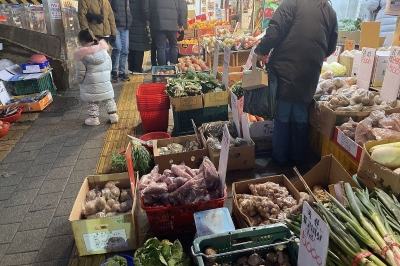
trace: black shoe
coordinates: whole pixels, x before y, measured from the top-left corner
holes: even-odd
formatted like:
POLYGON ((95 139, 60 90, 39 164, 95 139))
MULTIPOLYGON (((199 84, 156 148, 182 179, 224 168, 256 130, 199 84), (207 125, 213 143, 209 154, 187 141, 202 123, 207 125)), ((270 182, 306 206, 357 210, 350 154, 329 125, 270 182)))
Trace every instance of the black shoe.
POLYGON ((111 72, 112 82, 116 83, 120 81, 119 80, 117 72, 111 72))
POLYGON ((123 81, 130 81, 130 79, 128 75, 126 74, 119 74, 119 78, 123 81))

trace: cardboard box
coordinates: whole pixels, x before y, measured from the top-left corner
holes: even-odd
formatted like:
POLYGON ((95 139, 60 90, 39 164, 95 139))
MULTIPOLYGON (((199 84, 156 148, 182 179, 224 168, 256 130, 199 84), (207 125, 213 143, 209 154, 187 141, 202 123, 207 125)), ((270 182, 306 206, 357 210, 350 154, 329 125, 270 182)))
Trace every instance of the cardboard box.
POLYGON ((389 59, 390 53, 390 51, 377 51, 375 57, 374 65, 372 73, 372 86, 382 86, 387 64, 389 59))
POLYGON ((237 198, 237 194, 251 194, 249 187, 250 184, 257 184, 269 182, 273 182, 286 187, 291 195, 298 201, 300 199, 300 195, 298 191, 288 179, 285 175, 275 175, 277 176, 272 176, 261 178, 254 179, 238 182, 234 182, 232 185, 232 195, 233 199, 232 210, 234 216, 240 227, 240 228, 244 228, 252 226, 250 221, 247 216, 244 215, 240 210, 238 206, 237 198))
POLYGON ((361 24, 361 32, 360 37, 359 50, 361 50, 365 47, 372 48, 378 48, 380 39, 379 40, 380 33, 380 29, 381 23, 379 22, 369 22, 363 21, 361 24))
POLYGON ((362 147, 360 146, 353 140, 344 134, 339 128, 340 127, 335 127, 334 137, 333 141, 337 144, 339 148, 346 152, 350 157, 358 163, 360 162, 362 151, 362 147))
POLYGON ((256 64, 256 55, 254 55, 252 61, 252 70, 251 74, 244 74, 242 78, 242 85, 243 89, 248 90, 252 90, 262 88, 268 86, 268 74, 262 70, 257 69, 256 64))
MULTIPOLYGON (((311 190, 312 190, 314 186, 318 185, 325 189, 325 190, 330 191, 329 186, 337 183, 341 181, 348 183, 353 187, 360 187, 354 181, 348 173, 335 158, 333 155, 329 155, 322 157, 321 161, 315 165, 312 169, 303 176, 303 178, 311 190)), ((307 192, 305 188, 303 183, 299 179, 294 186, 299 192, 307 192)))
POLYGON ((187 29, 185 30, 184 31, 184 39, 192 39, 196 37, 195 33, 195 29, 187 29))
POLYGON ((130 178, 128 173, 118 173, 120 174, 102 175, 98 175, 88 176, 84 181, 80 189, 69 218, 79 255, 81 256, 97 254, 102 254, 112 252, 117 252, 137 249, 139 247, 138 238, 138 226, 135 212, 138 201, 135 191, 135 183, 131 184, 130 178), (82 205, 85 201, 87 192, 97 186, 102 189, 108 181, 116 181, 116 184, 119 188, 132 189, 134 201, 132 213, 122 214, 115 216, 93 219, 82 219, 82 205))
POLYGON ((347 40, 354 40, 356 44, 359 43, 360 39, 361 31, 339 31, 338 38, 338 43, 344 43, 346 39, 347 40))
POLYGON ((361 182, 370 189, 373 190, 375 187, 383 190, 387 193, 397 195, 395 196, 400 196, 400 175, 396 174, 390 169, 379 164, 372 160, 369 151, 371 148, 377 145, 391 143, 400 141, 400 139, 395 139, 391 140, 369 141, 364 144, 359 167, 358 170, 357 175, 361 182))
MULTIPOLYGON (((26 103, 18 104, 10 104, 6 106, 2 105, 1 104, 0 109, 4 109, 10 106, 16 106, 22 109, 22 112, 32 112, 41 111, 45 109, 53 100, 53 98, 51 92, 48 92, 44 98, 37 102, 26 103)), ((40 95, 40 93, 36 94, 27 95, 15 96, 11 98, 17 101, 18 101, 26 97, 36 97, 40 95)))
POLYGON ((266 136, 262 137, 256 137, 252 138, 252 139, 255 144, 255 153, 261 153, 269 151, 272 149, 272 145, 273 137, 271 136, 266 136))
POLYGON ((352 75, 352 71, 354 59, 354 57, 346 55, 342 55, 344 54, 342 53, 339 58, 339 63, 345 66, 347 70, 346 72, 346 76, 351 77, 352 75))
MULTIPOLYGON (((232 65, 229 69, 228 86, 230 87, 236 83, 237 82, 242 80, 243 74, 243 67, 241 66, 236 66, 232 67, 232 65)), ((222 66, 218 66, 217 69, 217 77, 220 82, 222 82, 223 74, 223 68, 222 66)))
POLYGON ((208 156, 208 149, 204 145, 202 149, 174 154, 162 155, 159 154, 158 148, 165 147, 169 144, 174 143, 178 143, 184 146, 187 141, 197 141, 196 135, 190 135, 188 136, 176 137, 167 139, 153 140, 153 144, 154 160, 155 164, 159 166, 159 172, 162 173, 166 169, 171 169, 171 165, 174 164, 180 165, 183 162, 188 166, 193 169, 197 169, 201 165, 204 156, 208 156))
POLYGON ((193 96, 178 98, 170 97, 169 96, 171 105, 174 107, 175 111, 183 111, 203 108, 203 99, 202 95, 195 95, 197 96, 193 96))
POLYGON ((215 92, 206 93, 202 95, 203 99, 204 107, 211 107, 224 105, 228 105, 229 101, 230 92, 229 89, 225 91, 215 92))
MULTIPOLYGON (((251 145, 229 148, 229 155, 227 167, 227 171, 236 170, 252 169, 255 165, 255 145, 253 141, 252 141, 251 145)), ((213 163, 218 170, 221 149, 214 149, 207 145, 203 132, 201 132, 202 142, 203 140, 203 145, 207 147, 208 151, 209 158, 213 163)))
POLYGON ((249 128, 250 136, 251 138, 260 137, 272 137, 273 133, 273 126, 274 124, 272 120, 268 120, 256 122, 250 122, 250 120, 248 118, 249 124, 249 128))

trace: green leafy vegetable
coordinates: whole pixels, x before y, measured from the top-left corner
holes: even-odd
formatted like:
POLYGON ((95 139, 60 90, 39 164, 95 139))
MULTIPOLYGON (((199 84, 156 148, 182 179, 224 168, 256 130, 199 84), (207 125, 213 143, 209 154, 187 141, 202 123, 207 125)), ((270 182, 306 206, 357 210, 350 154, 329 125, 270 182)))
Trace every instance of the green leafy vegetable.
POLYGON ((123 257, 117 255, 113 257, 108 259, 104 265, 105 266, 128 266, 127 260, 123 257))
POLYGON ((338 22, 338 29, 344 31, 357 31, 361 30, 361 24, 362 20, 359 18, 356 20, 355 20, 348 18, 344 18, 338 22))
POLYGON ((230 88, 233 93, 235 94, 238 99, 240 99, 244 94, 244 92, 242 86, 242 81, 239 81, 237 82, 230 88))
POLYGON ((164 240, 160 242, 157 238, 148 239, 142 247, 136 250, 134 257, 134 262, 135 266, 145 266, 149 265, 156 266, 190 266, 190 260, 183 251, 181 243, 176 239, 173 244, 169 240, 164 240))
MULTIPOLYGON (((148 150, 138 142, 132 141, 131 153, 134 170, 139 172, 141 175, 149 173, 150 171, 151 156, 148 150)), ((122 154, 112 154, 112 166, 115 171, 119 172, 123 172, 127 171, 127 165, 126 158, 125 154, 121 155, 122 154)))
POLYGON ((112 168, 116 170, 114 171, 121 172, 127 171, 127 166, 126 159, 125 155, 117 154, 113 154, 112 157, 112 168))

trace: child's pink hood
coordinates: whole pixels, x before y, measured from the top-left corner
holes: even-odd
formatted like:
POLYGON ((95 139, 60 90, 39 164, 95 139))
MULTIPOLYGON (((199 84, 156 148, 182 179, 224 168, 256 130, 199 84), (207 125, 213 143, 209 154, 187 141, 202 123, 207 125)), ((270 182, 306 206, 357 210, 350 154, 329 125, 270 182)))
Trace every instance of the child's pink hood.
POLYGON ((74 59, 76 60, 80 60, 86 56, 92 54, 93 54, 102 50, 108 50, 109 47, 108 46, 107 42, 104 40, 100 40, 99 44, 98 45, 94 45, 87 47, 81 47, 74 51, 74 59))

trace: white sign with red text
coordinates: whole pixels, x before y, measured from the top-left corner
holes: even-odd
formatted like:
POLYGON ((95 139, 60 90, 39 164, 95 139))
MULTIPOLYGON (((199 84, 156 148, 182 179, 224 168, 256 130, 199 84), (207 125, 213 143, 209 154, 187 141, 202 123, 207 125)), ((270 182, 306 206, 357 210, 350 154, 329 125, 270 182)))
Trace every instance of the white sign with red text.
POLYGON ((394 45, 391 49, 389 59, 387 64, 384 78, 380 95, 383 101, 392 101, 396 100, 398 95, 400 84, 400 47, 394 45))
POLYGON ((334 62, 338 62, 339 61, 339 57, 341 52, 341 46, 337 46, 335 52, 333 53, 328 57, 326 62, 329 64, 334 62))
POLYGON ((360 65, 359 67, 357 79, 357 85, 361 88, 368 90, 370 86, 371 78, 371 74, 372 72, 375 59, 376 49, 374 48, 368 48, 364 47, 362 50, 361 57, 360 65))
POLYGON ((329 231, 328 227, 315 211, 311 208, 307 202, 303 203, 302 219, 300 237, 298 261, 298 266, 325 266, 328 251, 329 239, 329 231))

